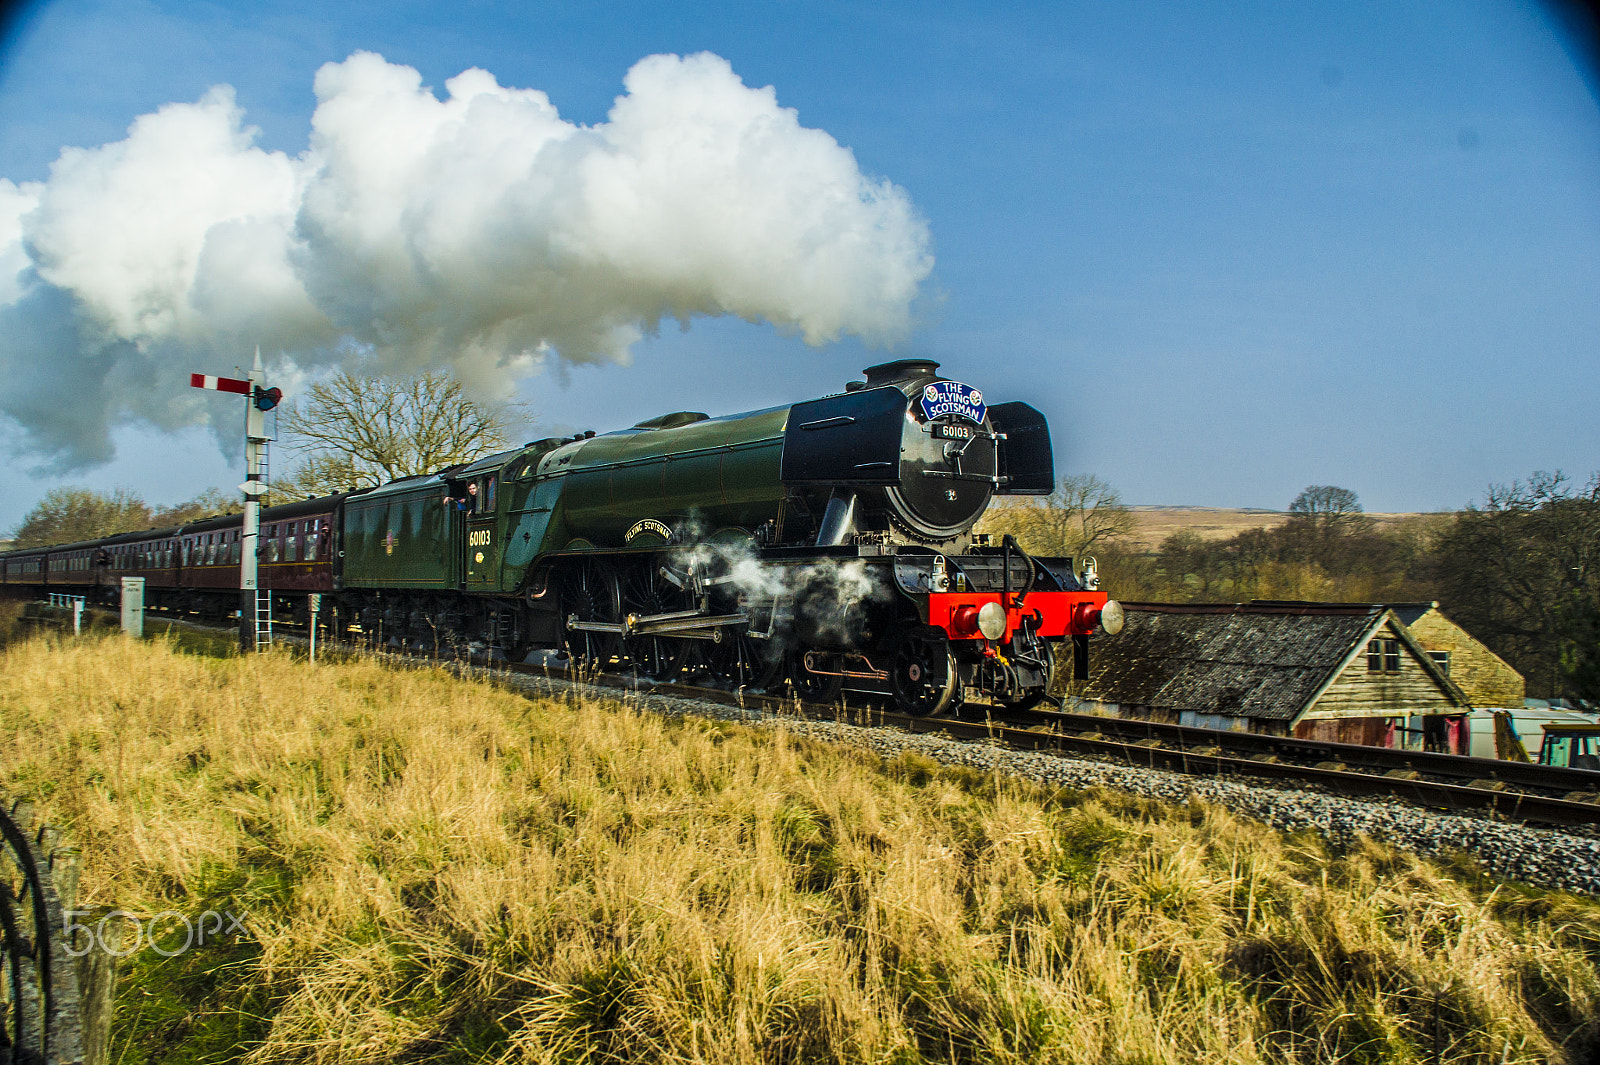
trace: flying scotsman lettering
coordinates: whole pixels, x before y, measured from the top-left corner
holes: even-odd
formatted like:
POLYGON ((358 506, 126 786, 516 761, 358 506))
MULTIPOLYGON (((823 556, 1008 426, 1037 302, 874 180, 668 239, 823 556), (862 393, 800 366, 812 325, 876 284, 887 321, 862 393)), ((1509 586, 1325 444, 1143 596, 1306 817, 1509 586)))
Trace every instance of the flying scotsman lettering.
POLYGON ((624 537, 624 543, 630 543, 639 536, 646 533, 654 534, 665 542, 671 543, 674 538, 672 530, 664 523, 655 519, 643 519, 629 528, 624 537))
POLYGON ((931 421, 942 416, 952 415, 960 417, 976 424, 982 424, 986 410, 981 390, 955 381, 934 381, 923 388, 921 399, 921 407, 926 420, 931 421))

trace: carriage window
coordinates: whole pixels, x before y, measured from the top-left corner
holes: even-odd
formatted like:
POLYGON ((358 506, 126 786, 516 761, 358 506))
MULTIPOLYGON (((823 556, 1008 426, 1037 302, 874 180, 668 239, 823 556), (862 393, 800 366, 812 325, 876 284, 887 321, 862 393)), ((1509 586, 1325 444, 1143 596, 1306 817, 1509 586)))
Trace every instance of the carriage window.
POLYGON ((298 525, 291 523, 285 542, 285 557, 287 561, 294 562, 298 560, 298 537, 297 533, 298 525))

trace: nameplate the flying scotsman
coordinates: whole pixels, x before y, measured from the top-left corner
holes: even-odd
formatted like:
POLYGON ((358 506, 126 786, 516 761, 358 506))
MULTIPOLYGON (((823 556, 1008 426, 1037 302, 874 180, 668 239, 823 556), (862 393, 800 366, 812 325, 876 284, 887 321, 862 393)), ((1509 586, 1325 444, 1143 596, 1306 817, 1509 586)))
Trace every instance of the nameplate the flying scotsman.
POLYGON ((981 390, 955 381, 936 381, 925 386, 921 398, 921 407, 926 420, 931 421, 940 417, 954 415, 978 424, 983 422, 986 410, 981 390))
POLYGON ((624 539, 624 543, 630 543, 642 534, 652 534, 660 538, 663 542, 670 543, 674 540, 673 530, 662 522, 655 519, 644 519, 634 524, 626 533, 624 539))

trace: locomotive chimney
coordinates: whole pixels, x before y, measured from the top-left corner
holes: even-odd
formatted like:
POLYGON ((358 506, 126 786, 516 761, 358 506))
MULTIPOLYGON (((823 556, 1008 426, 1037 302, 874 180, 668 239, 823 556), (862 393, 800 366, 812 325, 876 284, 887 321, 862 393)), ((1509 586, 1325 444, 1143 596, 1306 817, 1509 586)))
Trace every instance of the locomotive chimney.
POLYGON ((868 388, 895 382, 931 380, 935 377, 939 364, 935 361, 922 359, 907 359, 876 365, 863 370, 868 388))

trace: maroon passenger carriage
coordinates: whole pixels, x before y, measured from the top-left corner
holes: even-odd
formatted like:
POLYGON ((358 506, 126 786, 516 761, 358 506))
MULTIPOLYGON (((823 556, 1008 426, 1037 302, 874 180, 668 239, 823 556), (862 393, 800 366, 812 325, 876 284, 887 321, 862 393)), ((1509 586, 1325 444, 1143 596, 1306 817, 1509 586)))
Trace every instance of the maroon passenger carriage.
MULTIPOLYGON (((90 603, 115 604, 124 577, 144 578, 146 607, 225 618, 239 610, 242 515, 231 514, 175 526, 118 535, 94 541, 0 554, 0 586, 10 594, 58 593, 84 596, 90 603)), ((336 512, 344 496, 332 496, 273 506, 262 510, 258 551, 259 586, 274 592, 274 611, 304 615, 307 594, 332 592, 340 588, 341 553, 336 512)))

